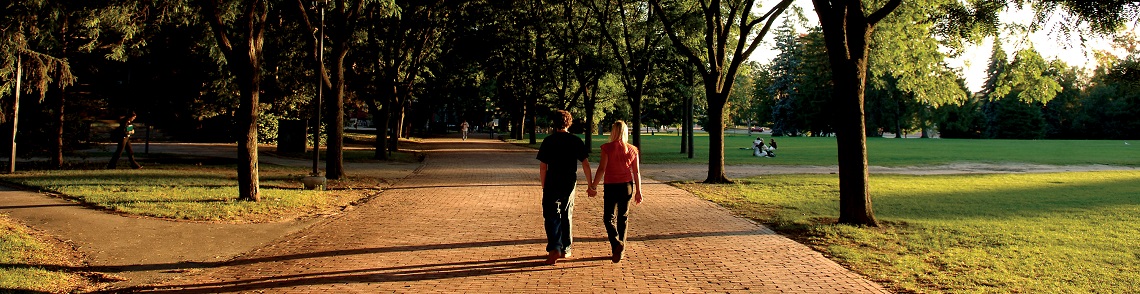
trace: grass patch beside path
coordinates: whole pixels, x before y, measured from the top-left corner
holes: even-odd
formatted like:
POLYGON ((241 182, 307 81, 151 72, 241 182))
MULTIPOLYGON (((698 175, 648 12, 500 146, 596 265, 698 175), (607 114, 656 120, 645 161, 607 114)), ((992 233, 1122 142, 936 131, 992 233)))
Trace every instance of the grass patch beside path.
POLYGON ((36 234, 30 229, 9 219, 6 215, 0 214, 0 292, 31 292, 64 293, 71 292, 88 284, 87 279, 79 274, 53 269, 58 268, 71 268, 79 265, 77 259, 69 255, 73 251, 68 248, 63 248, 61 243, 48 241, 46 237, 36 234))
MULTIPOLYGON (((1140 166, 1140 141, 1127 145, 1122 140, 1010 140, 988 139, 915 139, 867 138, 868 160, 870 165, 890 167, 940 165, 964 162, 981 163, 1020 163, 1054 165, 1083 165, 1096 164, 1130 166, 1140 166)), ((771 158, 754 157, 751 150, 743 150, 739 148, 750 147, 756 135, 736 134, 726 134, 724 156, 726 165, 745 165, 749 164, 831 166, 838 164, 835 137, 775 137, 778 144, 777 157, 771 158)), ((694 159, 680 153, 680 136, 660 133, 652 136, 642 135, 642 162, 647 164, 664 163, 679 163, 708 164, 708 135, 700 134, 694 138, 694 159)), ((608 136, 593 135, 592 161, 597 161, 599 146, 608 141, 608 136)), ((513 143, 537 149, 545 135, 538 135, 538 144, 530 145, 528 140, 509 140, 513 143)), ((762 135, 766 143, 772 138, 768 135, 762 135)))
POLYGON ((107 170, 103 169, 48 171, 31 171, 0 175, 1 180, 56 193, 83 203, 123 213, 163 218, 198 221, 249 222, 272 222, 331 212, 378 191, 376 187, 384 185, 384 180, 379 178, 357 177, 339 181, 329 181, 329 191, 302 190, 300 179, 311 171, 307 168, 264 165, 260 167, 260 202, 236 201, 238 193, 236 167, 231 165, 175 165, 154 165, 138 170, 107 170))
POLYGON ((999 174, 924 176, 896 175, 874 175, 870 182, 876 216, 885 225, 879 228, 865 228, 833 224, 838 212, 837 178, 833 175, 775 175, 742 179, 732 185, 714 185, 682 183, 678 186, 773 228, 824 253, 833 259, 897 291, 925 293, 998 292, 1007 293, 1084 293, 1099 292, 1140 293, 1140 237, 1140 171, 1106 171, 1038 174, 999 174))

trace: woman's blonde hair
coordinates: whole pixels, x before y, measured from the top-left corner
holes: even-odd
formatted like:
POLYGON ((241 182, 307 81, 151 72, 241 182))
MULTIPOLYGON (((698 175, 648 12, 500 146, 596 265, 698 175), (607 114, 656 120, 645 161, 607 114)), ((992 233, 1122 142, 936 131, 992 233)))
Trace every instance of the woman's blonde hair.
POLYGON ((623 121, 619 120, 614 122, 611 128, 610 142, 622 142, 624 143, 628 141, 628 134, 629 134, 626 123, 623 121))

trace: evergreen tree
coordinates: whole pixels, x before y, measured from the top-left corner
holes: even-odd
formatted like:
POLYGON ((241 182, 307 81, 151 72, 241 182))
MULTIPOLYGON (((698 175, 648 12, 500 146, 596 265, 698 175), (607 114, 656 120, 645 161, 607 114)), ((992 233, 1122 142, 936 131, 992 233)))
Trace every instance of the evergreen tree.
POLYGON ((1050 61, 1049 75, 1055 77, 1062 89, 1053 99, 1046 103, 1043 112, 1046 123, 1045 134, 1046 138, 1057 139, 1072 139, 1084 136, 1077 122, 1083 110, 1080 75, 1075 68, 1069 67, 1059 60, 1050 61))
POLYGON ((1032 139, 1044 138, 1045 126, 1044 117, 1041 110, 1044 104, 1053 99, 1061 89, 1055 78, 1047 74, 1047 65, 1044 60, 1034 49, 1030 48, 1019 51, 1012 62, 1002 71, 997 76, 994 89, 988 94, 989 102, 985 107, 986 121, 986 137, 993 138, 1032 139))
POLYGON ((798 104, 796 100, 799 96, 797 90, 799 82, 799 70, 802 62, 800 58, 803 56, 795 28, 797 24, 792 18, 788 18, 782 25, 775 30, 775 49, 781 52, 772 60, 770 67, 770 73, 773 78, 771 85, 767 88, 767 92, 774 101, 772 109, 772 136, 798 136, 802 127, 799 123, 797 114, 798 104))
POLYGON ((986 136, 990 138, 1005 139, 1043 139, 1045 134, 1045 120, 1041 110, 1042 106, 1041 102, 1029 102, 1020 100, 1017 93, 1010 93, 1005 97, 992 102, 986 114, 987 121, 986 136))

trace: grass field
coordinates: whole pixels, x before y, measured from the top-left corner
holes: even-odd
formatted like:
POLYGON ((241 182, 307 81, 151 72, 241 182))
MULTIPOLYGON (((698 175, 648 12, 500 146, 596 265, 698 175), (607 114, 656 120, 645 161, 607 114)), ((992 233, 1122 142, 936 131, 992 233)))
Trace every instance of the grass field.
POLYGON ((868 228, 833 224, 838 212, 837 180, 834 175, 777 175, 741 179, 734 185, 714 185, 683 183, 677 185, 698 195, 765 224, 824 253, 836 261, 897 291, 923 293, 1140 293, 1140 245, 1140 202, 1140 172, 1132 171, 1030 174, 992 174, 935 176, 873 175, 870 182, 876 217, 885 224, 880 228, 868 228))
MULTIPOLYGON (((876 166, 929 166, 963 162, 984 163, 1025 163, 1055 165, 1078 165, 1097 164, 1131 166, 1140 166, 1140 144, 1125 145, 1125 141, 1113 140, 997 140, 868 138, 868 164, 876 166)), ((760 158, 751 156, 753 151, 739 149, 750 146, 755 137, 742 133, 737 135, 727 134, 725 140, 725 163, 729 165, 752 164, 830 166, 837 164, 835 137, 775 137, 779 147, 775 158, 760 158)), ((683 163, 708 164, 708 136, 696 136, 694 144, 694 159, 680 153, 680 136, 660 133, 652 136, 642 136, 643 163, 683 163)), ((595 163, 598 148, 609 137, 594 135, 593 139, 595 163)), ((770 136, 764 135, 765 143, 770 140, 770 136)))
POLYGON ((300 216, 331 211, 379 191, 374 188, 381 185, 382 178, 355 177, 344 181, 330 181, 328 191, 302 190, 299 179, 308 174, 309 169, 302 167, 287 167, 262 165, 260 169, 261 202, 237 201, 236 167, 231 165, 157 165, 138 170, 116 170, 94 169, 51 171, 32 171, 0 175, 1 180, 60 194, 86 204, 123 213, 156 217, 199 221, 250 222, 269 222, 293 219, 300 216))
POLYGON ((76 266, 76 261, 66 255, 71 251, 46 241, 46 237, 36 235, 28 228, 11 220, 4 215, 0 213, 0 292, 7 293, 61 293, 70 292, 82 286, 86 281, 85 277, 67 271, 53 270, 52 268, 76 266))

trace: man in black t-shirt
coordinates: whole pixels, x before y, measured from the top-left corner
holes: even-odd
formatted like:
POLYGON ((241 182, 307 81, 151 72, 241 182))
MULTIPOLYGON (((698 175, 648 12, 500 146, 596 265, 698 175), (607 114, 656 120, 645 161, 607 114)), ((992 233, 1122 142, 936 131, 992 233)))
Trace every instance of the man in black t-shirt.
POLYGON ((540 166, 540 181, 543 191, 542 204, 545 229, 548 241, 546 249, 548 257, 545 263, 551 265, 555 264, 558 258, 563 258, 571 256, 572 232, 572 218, 577 175, 577 163, 581 163, 587 182, 591 182, 591 171, 588 159, 588 149, 581 139, 567 132, 572 120, 571 114, 564 110, 558 110, 552 122, 555 132, 544 139, 539 149, 537 159, 541 161, 540 166))

